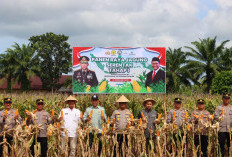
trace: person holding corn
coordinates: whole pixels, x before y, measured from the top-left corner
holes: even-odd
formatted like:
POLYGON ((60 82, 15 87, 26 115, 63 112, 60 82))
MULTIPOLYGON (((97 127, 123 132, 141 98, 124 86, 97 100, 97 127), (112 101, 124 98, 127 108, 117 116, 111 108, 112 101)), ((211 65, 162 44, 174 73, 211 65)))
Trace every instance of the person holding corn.
MULTIPOLYGON (((40 142, 41 148, 41 155, 42 157, 46 157, 47 155, 47 148, 48 144, 47 139, 47 131, 48 125, 52 123, 54 120, 54 116, 51 116, 48 112, 44 110, 44 100, 42 99, 37 99, 36 101, 36 105, 37 109, 33 111, 33 114, 35 114, 35 118, 34 120, 30 117, 32 117, 31 111, 30 114, 28 111, 27 115, 28 113, 27 125, 33 124, 36 125, 41 125, 41 129, 39 131, 37 135, 37 142, 40 142)), ((35 139, 32 144, 30 149, 31 149, 32 154, 34 157, 34 151, 35 139)))
MULTIPOLYGON (((127 110, 127 103, 130 101, 123 95, 115 102, 119 103, 119 109, 114 111, 111 117, 111 127, 115 127, 115 132, 117 135, 117 140, 119 144, 119 154, 122 154, 122 148, 123 137, 123 133, 126 129, 128 125, 134 125, 134 122, 131 117, 132 113, 128 108, 127 110)), ((126 145, 128 145, 128 140, 126 135, 125 137, 126 145)), ((118 153, 118 149, 117 151, 115 147, 114 149, 114 156, 116 156, 116 150, 118 153)))
MULTIPOLYGON (((168 114, 167 117, 166 123, 167 121, 167 123, 171 123, 173 124, 175 129, 180 129, 182 133, 181 132, 181 136, 182 137, 178 136, 180 142, 181 140, 184 135, 182 129, 182 125, 183 127, 184 122, 188 122, 188 115, 187 111, 182 108, 182 99, 180 98, 175 98, 174 101, 174 107, 175 105, 174 109, 171 109, 168 114)), ((173 137, 175 142, 177 145, 177 139, 175 133, 173 137)))
POLYGON ((67 108, 63 108, 60 113, 58 121, 61 122, 61 147, 64 152, 66 143, 65 140, 67 135, 68 137, 68 144, 70 149, 69 156, 70 157, 75 157, 76 155, 77 137, 77 130, 79 125, 80 119, 80 114, 81 114, 79 109, 75 108, 76 102, 77 104, 77 99, 72 96, 69 96, 65 101, 66 105, 67 103, 69 107, 67 108))
MULTIPOLYGON (((12 109, 11 110, 12 103, 12 99, 10 98, 4 98, 4 104, 3 102, 4 110, 0 111, 0 143, 3 142, 3 134, 2 136, 3 130, 7 132, 5 136, 6 140, 10 145, 13 138, 13 130, 10 130, 17 126, 15 125, 21 121, 21 118, 18 112, 18 110, 12 109)), ((2 150, 3 152, 2 146, 4 145, 0 145, 0 157, 2 156, 2 150)), ((8 146, 9 153, 11 151, 10 147, 8 146)))
POLYGON ((143 105, 146 108, 142 110, 138 115, 138 119, 142 119, 143 124, 144 123, 147 123, 147 127, 144 133, 145 133, 146 141, 146 149, 148 153, 148 148, 149 144, 150 136, 152 136, 152 138, 155 144, 155 134, 156 124, 159 124, 160 120, 159 118, 158 120, 158 114, 156 110, 155 110, 151 108, 155 105, 156 101, 150 98, 148 98, 144 100, 143 105), (153 132, 152 135, 150 135, 150 128, 153 132))
MULTIPOLYGON (((83 118, 86 123, 91 122, 90 125, 94 128, 98 129, 98 132, 96 134, 99 139, 99 143, 98 154, 100 157, 102 147, 102 143, 100 139, 102 130, 103 129, 102 126, 106 121, 106 117, 105 108, 100 106, 99 105, 99 99, 97 95, 93 95, 91 99, 92 106, 88 107, 85 112, 83 116, 83 118)), ((89 145, 91 149, 94 137, 94 131, 92 130, 93 131, 89 133, 89 145)))
MULTIPOLYGON (((193 111, 192 115, 191 116, 190 123, 191 121, 194 125, 194 129, 196 133, 194 137, 194 143, 197 148, 201 142, 201 152, 203 153, 202 155, 203 157, 207 157, 208 138, 208 131, 204 124, 208 124, 211 123, 212 119, 211 115, 210 114, 206 109, 205 111, 205 103, 204 99, 198 99, 197 102, 197 109, 193 111)), ((199 157, 199 153, 198 151, 198 155, 199 157)))
POLYGON ((218 137, 221 153, 222 157, 226 156, 225 155, 225 142, 227 145, 228 151, 228 155, 229 157, 230 143, 230 130, 232 126, 232 107, 230 104, 230 96, 232 96, 228 93, 224 93, 222 97, 223 104, 217 107, 215 111, 215 120, 219 122, 219 128, 218 137))

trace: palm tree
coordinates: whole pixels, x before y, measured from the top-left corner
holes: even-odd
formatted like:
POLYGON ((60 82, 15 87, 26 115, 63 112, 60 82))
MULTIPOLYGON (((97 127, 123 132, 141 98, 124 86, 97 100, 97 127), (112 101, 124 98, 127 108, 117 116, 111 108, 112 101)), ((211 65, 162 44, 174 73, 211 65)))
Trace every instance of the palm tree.
POLYGON ((220 53, 222 53, 225 45, 229 40, 223 41, 218 47, 216 44, 216 37, 212 39, 209 38, 205 39, 200 39, 200 41, 198 41, 192 42, 192 44, 195 48, 190 47, 186 46, 186 48, 190 50, 190 51, 186 53, 189 59, 188 58, 187 65, 184 67, 186 68, 193 72, 195 76, 195 78, 198 78, 198 81, 203 80, 202 84, 206 84, 206 92, 209 92, 212 84, 212 81, 217 71, 217 65, 215 64, 218 60, 220 53))
POLYGON ((173 49, 169 48, 166 53, 167 61, 167 71, 166 75, 167 81, 167 91, 174 92, 178 92, 182 84, 183 85, 191 85, 190 80, 190 73, 184 67, 184 66, 186 63, 186 55, 181 49, 181 48, 171 50, 173 49))
POLYGON ((218 67, 218 71, 228 71, 232 70, 232 47, 230 48, 225 48, 224 52, 223 50, 222 52, 219 56, 219 58, 217 62, 216 63, 218 67))
POLYGON ((7 91, 10 92, 11 92, 11 88, 12 80, 14 73, 15 56, 14 51, 10 50, 12 49, 7 49, 7 53, 3 54, 0 54, 0 78, 3 79, 1 78, 6 78, 7 82, 7 91))
POLYGON ((16 79, 19 84, 21 84, 21 89, 22 91, 26 91, 30 89, 30 78, 40 71, 40 68, 38 62, 38 58, 36 55, 35 50, 28 45, 23 44, 20 48, 19 44, 15 43, 16 44, 11 47, 15 48, 13 50, 15 53, 15 64, 14 68, 15 68, 14 74, 14 78, 16 79))

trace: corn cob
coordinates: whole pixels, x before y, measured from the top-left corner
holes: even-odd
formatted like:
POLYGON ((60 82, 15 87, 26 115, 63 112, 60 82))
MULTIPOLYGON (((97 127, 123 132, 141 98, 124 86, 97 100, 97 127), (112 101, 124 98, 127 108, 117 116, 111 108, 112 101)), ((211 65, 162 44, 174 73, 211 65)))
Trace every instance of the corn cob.
POLYGON ((204 118, 203 117, 203 114, 201 114, 200 119, 204 118))
POLYGON ((4 115, 7 115, 8 114, 8 110, 5 110, 4 115))
POLYGON ((63 117, 63 110, 61 110, 61 117, 63 117))
POLYGON ((115 119, 114 117, 112 123, 115 123, 115 119))
POLYGON ((54 116, 54 109, 52 109, 51 111, 53 118, 54 116))
POLYGON ((31 113, 31 112, 25 109, 25 111, 29 116, 31 113))
POLYGON ((151 89, 148 85, 147 88, 147 92, 149 92, 150 94, 151 90, 151 89))
POLYGON ((133 80, 132 83, 133 90, 136 92, 140 92, 141 87, 140 86, 137 81, 133 80))
POLYGON ((193 115, 197 120, 198 116, 196 115, 193 115))
POLYGON ((53 135, 52 134, 51 130, 49 130, 48 133, 49 136, 53 135))
POLYGON ((80 113, 80 117, 82 120, 83 116, 83 112, 80 113))
POLYGON ((15 117, 18 116, 19 113, 18 108, 15 113, 15 117))
POLYGON ((188 117, 188 113, 186 111, 185 113, 185 119, 189 118, 188 117))
POLYGON ((160 119, 162 115, 162 114, 161 112, 158 116, 158 120, 160 120, 160 119))
POLYGON ((140 118, 139 124, 141 127, 142 123, 142 119, 140 118))
POLYGON ((134 117, 132 113, 130 116, 131 120, 134 120, 134 117))
POLYGON ((173 115, 173 119, 177 118, 176 117, 176 112, 174 110, 173 115))
POLYGON ((101 92, 105 90, 107 85, 107 81, 103 81, 99 87, 99 91, 101 92))
POLYGON ((91 110, 90 113, 89 117, 92 118, 93 110, 91 110))
POLYGON ((37 109, 33 111, 33 113, 34 115, 37 111, 37 109))
POLYGON ((222 115, 224 115, 225 114, 225 110, 223 108, 222 110, 222 115))
POLYGON ((111 123, 110 122, 109 117, 107 117, 107 124, 111 123))
POLYGON ((26 124, 27 120, 27 118, 26 116, 24 123, 25 126, 27 123, 26 124))
POLYGON ((101 117, 103 117, 104 116, 103 111, 102 109, 101 111, 101 117))
POLYGON ((142 111, 141 114, 142 119, 146 118, 145 117, 142 111))
POLYGON ((87 92, 89 92, 91 87, 92 86, 87 86, 86 91, 87 92))
POLYGON ((127 122, 127 129, 129 129, 130 125, 129 127, 129 122, 127 122))

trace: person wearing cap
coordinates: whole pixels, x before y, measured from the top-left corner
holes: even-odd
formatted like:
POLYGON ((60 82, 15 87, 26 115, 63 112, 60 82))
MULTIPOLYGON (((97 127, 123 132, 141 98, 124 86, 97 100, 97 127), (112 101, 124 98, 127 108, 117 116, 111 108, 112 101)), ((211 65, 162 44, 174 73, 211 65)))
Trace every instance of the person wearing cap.
POLYGON ((155 105, 156 101, 150 98, 148 98, 144 100, 143 105, 146 108, 144 109, 140 112, 139 111, 138 118, 138 119, 142 118, 143 123, 146 122, 147 122, 147 127, 145 131, 146 143, 146 149, 148 153, 148 149, 150 137, 150 129, 154 130, 153 131, 152 136, 152 138, 155 143, 155 134, 156 124, 160 123, 159 122, 158 117, 158 112, 151 108, 155 105), (144 117, 142 115, 143 113, 144 117))
POLYGON ((228 151, 228 155, 229 154, 230 146, 230 129, 232 126, 232 107, 230 104, 230 96, 232 96, 228 93, 224 93, 226 94, 223 94, 222 99, 223 104, 218 106, 217 107, 215 111, 215 120, 219 122, 219 128, 218 137, 221 153, 222 157, 225 155, 225 144, 227 144, 228 151), (226 142, 227 140, 227 143, 226 142))
POLYGON ((89 69, 88 68, 89 62, 88 64, 89 58, 87 56, 83 56, 79 58, 80 64, 81 69, 79 69, 75 71, 74 72, 73 79, 77 81, 79 83, 83 84, 87 84, 89 86, 93 87, 98 85, 98 80, 96 76, 95 72, 89 69))
MULTIPOLYGON (((188 122, 188 118, 186 116, 187 112, 182 107, 182 99, 180 98, 175 98, 174 101, 174 109, 171 109, 168 113, 166 122, 169 123, 171 123, 175 125, 173 126, 177 128, 175 129, 180 129, 181 133, 181 138, 179 135, 178 138, 180 142, 183 136, 184 136, 183 132, 182 127, 184 123, 184 122, 188 122)), ((177 146, 177 140, 176 133, 174 133, 173 138, 177 146)))
MULTIPOLYGON (((123 140, 123 131, 125 131, 128 124, 130 125, 134 125, 134 123, 135 122, 131 121, 130 117, 132 113, 128 108, 127 110, 127 103, 130 101, 123 95, 115 102, 119 103, 119 109, 114 111, 111 117, 111 127, 115 125, 115 133, 117 134, 117 140, 119 144, 118 146, 119 150, 119 154, 123 153, 122 152, 122 148, 121 148, 123 140), (114 123, 115 121, 115 124, 114 123)), ((126 146, 128 142, 127 136, 125 136, 126 146)), ((114 157, 116 154, 116 147, 114 150, 114 157)))
MULTIPOLYGON (((16 111, 15 109, 11 109, 12 103, 12 99, 10 98, 4 98, 4 104, 3 102, 4 110, 0 111, 0 133, 1 135, 5 126, 6 130, 7 133, 5 137, 8 143, 11 144, 11 142, 13 138, 13 130, 10 129, 13 129, 21 120, 21 118, 19 114, 16 115, 16 111), (7 131, 10 130, 12 131, 7 131)), ((2 156, 3 149, 2 148, 3 145, 0 145, 0 157, 2 156)), ((3 142, 3 138, 4 137, 0 136, 0 143, 3 142)), ((12 150, 8 147, 9 152, 12 150)))
POLYGON ((77 102, 77 98, 76 100, 73 96, 69 96, 66 100, 66 105, 67 103, 69 107, 62 109, 61 113, 59 115, 59 119, 57 120, 61 122, 62 133, 61 131, 61 146, 64 154, 65 148, 65 144, 66 146, 65 139, 67 133, 68 139, 68 144, 70 149, 69 156, 70 157, 75 157, 76 153, 77 137, 77 130, 79 125, 80 119, 80 110, 76 108, 75 107, 75 106, 77 102))
MULTIPOLYGON (((205 101, 202 99, 198 99, 197 102, 197 109, 193 111, 193 112, 191 116, 190 123, 191 121, 194 125, 194 129, 196 133, 195 134, 194 139, 194 143, 197 148, 201 142, 201 152, 203 153, 202 155, 203 157, 207 157, 208 138, 208 131, 204 124, 208 124, 211 123, 212 119, 210 116, 210 113, 206 110, 205 109, 205 101), (200 140, 199 138, 200 136, 200 140)), ((199 151, 198 154, 197 156, 199 156, 199 151)))
POLYGON ((161 81, 165 83, 165 73, 164 71, 160 69, 160 61, 158 57, 154 57, 153 59, 152 57, 152 61, 151 63, 153 70, 148 73, 147 76, 145 84, 146 87, 152 85, 153 85, 160 82, 161 81))
MULTIPOLYGON (((93 95, 91 99, 92 106, 88 107, 85 112, 83 116, 84 120, 86 123, 91 122, 92 127, 98 129, 97 136, 99 138, 99 142, 98 155, 100 156, 101 151, 102 147, 102 143, 100 139, 101 136, 102 126, 103 123, 106 122, 106 117, 105 108, 100 106, 99 105, 99 99, 97 95, 93 95), (90 113, 92 112, 92 114, 90 117, 90 113), (103 116, 102 114, 103 112, 103 116)), ((94 137, 94 133, 93 131, 89 133, 89 144, 90 148, 92 148, 92 144, 94 137)))
MULTIPOLYGON (((42 99, 37 99, 36 101, 36 105, 37 109, 34 112, 35 116, 36 114, 34 121, 31 117, 31 115, 28 115, 27 124, 28 125, 32 124, 37 125, 41 125, 41 129, 39 131, 37 135, 37 142, 40 142, 41 148, 41 155, 42 157, 46 157, 47 155, 47 148, 48 144, 47 139, 47 131, 48 125, 52 123, 54 121, 54 117, 51 117, 51 116, 48 112, 44 110, 44 100, 42 99)), ((34 140, 31 146, 31 150, 33 157, 34 155, 34 150, 35 140, 34 140)))

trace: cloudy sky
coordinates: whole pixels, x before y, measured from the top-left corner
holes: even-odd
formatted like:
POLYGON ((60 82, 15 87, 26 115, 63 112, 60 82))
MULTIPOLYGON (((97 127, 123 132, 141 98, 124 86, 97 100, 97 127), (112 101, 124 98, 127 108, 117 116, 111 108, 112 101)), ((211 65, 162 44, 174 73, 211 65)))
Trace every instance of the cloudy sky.
MULTIPOLYGON (((64 34, 70 37, 68 42, 73 46, 101 46, 105 47, 112 46, 130 46, 135 47, 139 46, 143 47, 148 46, 161 46, 175 48, 188 45, 193 41, 203 38, 217 36, 219 42, 225 40, 232 40, 232 0, 0 0, 0 54, 8 48, 15 42, 20 44, 27 43, 30 36, 42 34, 48 32, 53 32, 59 34, 64 34)), ((226 45, 231 46, 232 41, 226 45)))

